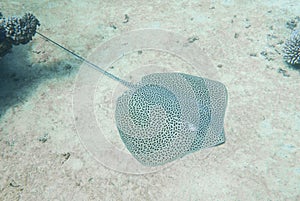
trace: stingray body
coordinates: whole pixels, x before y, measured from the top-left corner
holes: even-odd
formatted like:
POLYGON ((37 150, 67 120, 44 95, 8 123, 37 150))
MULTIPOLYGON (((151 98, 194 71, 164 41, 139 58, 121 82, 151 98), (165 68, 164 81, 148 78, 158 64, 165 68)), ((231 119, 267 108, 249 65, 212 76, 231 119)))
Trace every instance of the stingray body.
POLYGON ((118 98, 115 114, 115 117, 120 135, 127 148, 137 160, 144 165, 151 166, 161 165, 179 158, 187 154, 204 148, 218 145, 225 142, 225 138, 223 126, 223 122, 227 100, 227 92, 225 86, 218 82, 203 78, 181 73, 155 73, 143 77, 141 81, 137 84, 135 88, 130 89, 118 98))
POLYGON ((157 166, 173 161, 197 150, 218 145, 225 142, 225 137, 223 124, 227 101, 227 91, 225 86, 219 82, 204 78, 181 73, 157 73, 146 75, 137 83, 130 83, 115 76, 50 39, 42 34, 37 32, 42 37, 62 48, 100 72, 128 87, 128 90, 119 97, 116 104, 115 118, 120 137, 131 154, 142 164, 146 166, 157 166))

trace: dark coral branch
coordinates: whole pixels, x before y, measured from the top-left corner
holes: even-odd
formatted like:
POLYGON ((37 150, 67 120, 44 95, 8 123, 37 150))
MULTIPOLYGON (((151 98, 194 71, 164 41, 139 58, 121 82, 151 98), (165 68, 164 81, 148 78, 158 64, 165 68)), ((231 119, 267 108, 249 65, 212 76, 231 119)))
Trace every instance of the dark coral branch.
POLYGON ((38 20, 34 15, 30 13, 26 13, 23 17, 14 17, 4 18, 2 14, 0 12, 0 57, 1 57, 8 53, 12 47, 12 45, 13 45, 25 44, 32 40, 32 38, 35 34, 37 28, 40 24, 38 20))
POLYGON ((292 65, 295 66, 300 65, 300 30, 297 30, 293 31, 290 37, 291 38, 287 40, 284 46, 283 52, 284 54, 283 58, 287 63, 292 65))

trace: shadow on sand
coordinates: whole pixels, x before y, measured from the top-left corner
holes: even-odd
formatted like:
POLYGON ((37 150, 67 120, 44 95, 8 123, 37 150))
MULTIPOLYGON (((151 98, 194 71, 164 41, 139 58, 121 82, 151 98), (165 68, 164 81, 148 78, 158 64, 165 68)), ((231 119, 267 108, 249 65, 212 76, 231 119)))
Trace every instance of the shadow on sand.
POLYGON ((73 61, 61 61, 54 63, 32 63, 30 58, 33 53, 31 47, 28 43, 27 45, 14 46, 11 52, 0 59, 0 120, 8 109, 13 106, 22 103, 28 99, 42 82, 50 79, 64 77, 69 76, 78 70, 78 63, 70 63, 73 61))

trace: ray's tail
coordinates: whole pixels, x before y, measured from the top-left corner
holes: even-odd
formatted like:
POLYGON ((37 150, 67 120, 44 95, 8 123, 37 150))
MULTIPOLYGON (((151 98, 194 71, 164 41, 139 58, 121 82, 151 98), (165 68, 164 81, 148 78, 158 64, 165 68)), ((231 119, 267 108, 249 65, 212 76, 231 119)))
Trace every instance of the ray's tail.
POLYGON ((97 65, 91 62, 84 58, 72 51, 66 48, 58 43, 54 41, 48 37, 36 31, 36 33, 46 40, 59 47, 66 51, 81 61, 85 63, 91 67, 92 68, 100 72, 106 76, 120 83, 129 88, 135 88, 135 84, 126 81, 106 71, 97 65))

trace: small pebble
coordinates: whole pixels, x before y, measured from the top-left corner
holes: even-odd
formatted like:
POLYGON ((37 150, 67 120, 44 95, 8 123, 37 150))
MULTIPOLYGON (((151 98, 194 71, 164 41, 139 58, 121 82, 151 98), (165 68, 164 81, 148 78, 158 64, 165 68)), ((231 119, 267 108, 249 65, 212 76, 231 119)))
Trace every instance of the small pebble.
POLYGON ((277 72, 282 74, 282 75, 286 77, 290 77, 290 76, 287 72, 287 71, 281 68, 279 68, 277 72))
POLYGON ((294 19, 287 21, 286 24, 286 28, 293 30, 296 26, 297 28, 297 21, 294 19))
POLYGON ((129 17, 126 13, 125 15, 124 19, 125 18, 123 22, 124 23, 128 23, 129 21, 129 17))
POLYGON ((199 40, 199 37, 196 36, 188 38, 188 42, 191 43, 192 43, 197 40, 199 40))

